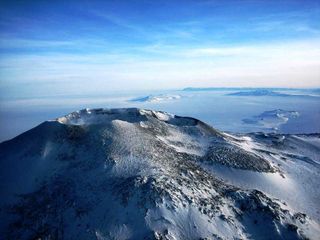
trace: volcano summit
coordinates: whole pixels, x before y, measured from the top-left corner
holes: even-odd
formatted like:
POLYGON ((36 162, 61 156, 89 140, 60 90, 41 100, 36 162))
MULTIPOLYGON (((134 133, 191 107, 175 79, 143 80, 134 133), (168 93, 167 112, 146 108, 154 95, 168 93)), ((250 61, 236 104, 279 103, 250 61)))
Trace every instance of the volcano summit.
POLYGON ((320 215, 319 211, 320 193, 317 186, 320 181, 320 139, 318 134, 302 135, 289 135, 256 133, 248 134, 233 134, 221 132, 194 118, 177 116, 163 112, 132 108, 130 109, 87 109, 75 112, 55 120, 45 122, 13 139, 0 144, 1 198, 0 202, 1 212, 0 235, 2 239, 219 239, 317 239, 320 235, 320 215))

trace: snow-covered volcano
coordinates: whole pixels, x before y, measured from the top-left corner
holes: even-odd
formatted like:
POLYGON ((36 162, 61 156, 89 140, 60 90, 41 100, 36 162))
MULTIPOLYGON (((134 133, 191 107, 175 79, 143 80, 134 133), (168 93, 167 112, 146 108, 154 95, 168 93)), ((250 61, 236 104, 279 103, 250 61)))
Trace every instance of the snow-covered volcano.
POLYGON ((1 193, 0 230, 0 239, 270 239, 316 239, 320 236, 319 219, 319 208, 320 194, 317 186, 320 179, 320 142, 319 135, 268 135, 264 134, 234 135, 221 132, 194 118, 176 116, 167 113, 133 108, 129 109, 89 109, 78 111, 52 121, 47 121, 11 140, 0 144, 1 193))

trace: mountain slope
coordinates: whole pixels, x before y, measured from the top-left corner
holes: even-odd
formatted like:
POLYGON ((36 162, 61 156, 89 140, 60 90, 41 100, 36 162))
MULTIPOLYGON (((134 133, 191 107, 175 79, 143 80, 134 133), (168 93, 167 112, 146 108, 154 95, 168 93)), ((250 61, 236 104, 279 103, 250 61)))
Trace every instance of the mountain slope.
MULTIPOLYGON (((248 136, 237 136, 219 132, 197 119, 176 116, 166 113, 132 108, 134 109, 88 109, 75 112, 53 121, 45 122, 33 129, 9 141, 0 144, 1 198, 1 236, 6 239, 206 239, 231 239, 235 238, 284 239, 316 238, 320 233, 318 220, 319 212, 312 217, 300 212, 300 206, 294 201, 285 203, 273 188, 260 190, 258 185, 253 187, 233 183, 227 171, 243 172, 260 176, 279 176, 279 183, 288 179, 301 177, 307 192, 301 195, 310 196, 310 206, 319 199, 319 193, 312 193, 312 185, 319 180, 319 136, 288 136, 255 134, 248 136), (313 182, 304 178, 304 174, 314 177, 313 182), (294 167, 302 163, 304 168, 294 167)), ((263 186, 269 183, 264 179, 263 186)), ((298 202, 305 200, 301 197, 298 202)))

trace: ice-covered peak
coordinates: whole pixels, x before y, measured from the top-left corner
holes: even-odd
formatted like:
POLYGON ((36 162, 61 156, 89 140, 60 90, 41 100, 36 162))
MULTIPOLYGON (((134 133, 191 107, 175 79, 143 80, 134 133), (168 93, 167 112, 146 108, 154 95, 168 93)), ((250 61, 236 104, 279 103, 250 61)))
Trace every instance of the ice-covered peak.
POLYGON ((119 120, 131 123, 137 123, 146 121, 151 122, 158 121, 167 123, 171 125, 180 126, 194 126, 198 125, 207 131, 212 132, 218 133, 218 132, 205 123, 198 120, 194 118, 178 116, 176 115, 161 111, 156 111, 144 109, 134 108, 117 108, 113 109, 103 108, 91 109, 87 108, 82 110, 76 111, 56 119, 56 121, 62 124, 69 125, 87 125, 106 124, 111 122, 115 120, 119 120))
POLYGON ((313 190, 319 181, 319 135, 298 137, 273 135, 236 135, 222 133, 199 120, 189 117, 181 117, 160 111, 144 110, 135 108, 123 109, 104 109, 100 108, 76 111, 54 121, 46 122, 11 140, 0 144, 0 192, 2 197, 0 201, 0 236, 6 239, 80 239, 118 239, 262 239, 267 236, 273 239, 287 238, 292 239, 308 238, 317 240, 320 230, 317 211, 319 194, 313 190), (308 203, 302 206, 298 203, 308 203))
POLYGON ((146 110, 135 108, 121 108, 111 109, 103 108, 91 109, 87 108, 85 109, 73 112, 63 117, 57 118, 57 121, 63 124, 70 125, 82 125, 99 124, 110 121, 115 120, 120 120, 130 122, 136 122, 146 120, 151 117, 151 118, 155 118, 161 121, 168 121, 173 118, 175 118, 175 116, 171 114, 164 112, 158 111, 146 110))

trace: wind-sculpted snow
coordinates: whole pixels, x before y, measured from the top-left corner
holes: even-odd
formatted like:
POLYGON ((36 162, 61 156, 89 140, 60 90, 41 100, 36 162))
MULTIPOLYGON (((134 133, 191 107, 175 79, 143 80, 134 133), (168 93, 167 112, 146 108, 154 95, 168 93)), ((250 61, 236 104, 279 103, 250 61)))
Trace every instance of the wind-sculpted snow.
POLYGON ((269 162, 255 154, 248 152, 241 148, 231 144, 227 144, 223 141, 218 141, 211 145, 206 154, 203 158, 203 161, 210 162, 214 162, 222 164, 230 167, 242 169, 258 171, 267 172, 274 172, 275 170, 269 163, 269 162))
POLYGON ((286 179, 287 171, 277 161, 294 161, 298 155, 307 167, 311 166, 319 171, 319 143, 318 136, 299 136, 283 140, 279 135, 232 135, 221 132, 194 118, 181 117, 163 112, 131 108, 133 109, 85 109, 54 120, 46 122, 15 138, 0 145, 1 192, 0 231, 1 239, 178 239, 301 239, 305 238, 316 239, 320 234, 319 223, 282 200, 273 198, 272 194, 227 183, 229 179, 218 176, 213 172, 218 166, 260 174, 280 174, 286 179), (302 152, 295 151, 302 144, 302 152), (297 146, 287 150, 286 145, 297 146))

